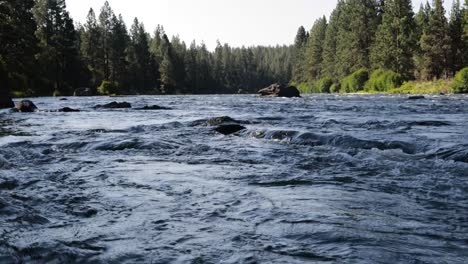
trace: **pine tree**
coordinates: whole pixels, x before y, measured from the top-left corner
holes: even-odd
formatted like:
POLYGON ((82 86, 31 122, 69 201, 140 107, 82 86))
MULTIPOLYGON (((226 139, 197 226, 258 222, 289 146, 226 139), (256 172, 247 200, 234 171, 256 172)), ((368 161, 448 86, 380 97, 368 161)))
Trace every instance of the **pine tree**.
POLYGON ((32 94, 35 83, 37 76, 37 68, 35 64, 35 55, 38 51, 38 42, 35 36, 36 26, 32 11, 34 4, 34 0, 25 0, 21 1, 13 0, 2 1, 0 8, 0 96, 3 96, 13 90, 21 92, 26 95, 32 94))
POLYGON ((104 78, 104 74, 100 66, 101 44, 101 33, 96 17, 94 10, 91 8, 87 16, 87 21, 80 36, 81 40, 81 55, 82 59, 86 66, 90 74, 91 79, 90 83, 93 88, 94 89, 98 87, 104 78))
POLYGON ((73 85, 76 85, 79 79, 76 66, 79 65, 79 50, 76 31, 74 27, 73 21, 66 10, 66 5, 64 0, 38 0, 34 9, 34 14, 38 25, 36 35, 39 40, 40 51, 37 57, 43 71, 42 75, 44 80, 46 89, 41 93, 52 94, 52 90, 56 94, 71 94, 73 85), (53 87, 53 90, 49 89, 49 85, 53 87))
POLYGON ((463 44, 463 11, 461 8, 459 0, 455 0, 453 3, 452 10, 450 16, 449 29, 450 47, 450 56, 449 60, 450 70, 450 75, 454 75, 458 71, 464 66, 464 55, 466 51, 463 44))
POLYGON ((106 1, 101 9, 99 16, 100 40, 100 56, 99 64, 100 70, 103 74, 104 80, 109 81, 111 72, 111 62, 110 55, 111 57, 112 29, 112 18, 114 14, 110 5, 108 1, 106 1))
POLYGON ((110 80, 118 86, 121 90, 123 92, 129 93, 129 90, 124 91, 123 89, 130 87, 128 79, 128 69, 127 54, 128 48, 130 44, 130 38, 128 34, 126 26, 121 15, 117 16, 113 15, 112 20, 111 29, 112 27, 110 57, 111 69, 110 80))
POLYGON ((161 50, 162 60, 159 69, 160 73, 161 91, 166 94, 174 93, 177 85, 177 81, 174 76, 176 76, 173 61, 172 51, 171 44, 166 34, 162 36, 160 48, 161 50))
POLYGON ((324 42, 326 34, 327 28, 327 21, 325 17, 322 17, 315 22, 311 30, 310 35, 308 40, 305 55, 306 53, 306 64, 307 80, 310 82, 317 80, 321 77, 323 66, 323 54, 324 42))
POLYGON ((324 41, 322 71, 322 76, 333 77, 337 77, 337 71, 335 66, 337 61, 337 37, 339 29, 339 25, 340 17, 343 11, 344 5, 344 0, 339 0, 337 5, 330 17, 329 23, 327 28, 324 41))
POLYGON ((468 64, 468 0, 465 0, 465 1, 463 9, 463 32, 462 41, 464 58, 463 62, 463 66, 466 67, 468 64))
POLYGON ((375 42, 371 50, 371 61, 374 69, 380 69, 391 70, 402 75, 406 79, 412 79, 414 70, 413 59, 412 57, 417 44, 417 36, 415 30, 416 26, 411 0, 388 0, 385 4, 384 13, 382 19, 382 24, 380 25, 376 34, 375 42))
POLYGON ((448 25, 442 0, 434 0, 433 7, 429 16, 429 21, 428 26, 424 31, 421 37, 420 44, 422 55, 421 66, 423 72, 419 75, 424 79, 431 79, 435 78, 448 77, 448 67, 450 44, 450 39, 448 35, 448 25))
POLYGON ((144 93, 144 91, 154 91, 156 88, 156 81, 153 74, 155 70, 155 64, 154 59, 150 52, 149 41, 149 37, 144 28, 144 26, 136 17, 130 31, 131 40, 129 56, 129 61, 131 69, 131 75, 132 77, 130 86, 133 87, 133 90, 139 93, 144 93))
POLYGON ((335 65, 337 74, 340 79, 355 71, 362 68, 370 68, 370 50, 378 24, 378 19, 377 4, 375 0, 349 0, 344 3, 343 11, 339 18, 337 41, 337 60, 335 65))
POLYGON ((305 28, 302 26, 299 28, 295 38, 294 46, 293 67, 292 77, 292 81, 296 83, 302 83, 307 81, 306 73, 305 58, 305 48, 307 44, 308 39, 308 35, 306 32, 305 28))

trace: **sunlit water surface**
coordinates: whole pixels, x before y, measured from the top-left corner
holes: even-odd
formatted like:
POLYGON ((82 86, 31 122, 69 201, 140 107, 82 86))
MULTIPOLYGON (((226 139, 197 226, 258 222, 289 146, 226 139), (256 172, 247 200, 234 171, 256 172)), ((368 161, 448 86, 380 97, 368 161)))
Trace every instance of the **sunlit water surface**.
POLYGON ((0 111, 0 263, 7 263, 368 263, 468 263, 468 96, 429 96, 424 100, 407 100, 406 96, 308 96, 300 99, 268 98, 247 95, 243 96, 194 96, 69 98, 66 102, 55 98, 32 98, 42 111, 67 107, 82 109, 80 113, 11 113, 7 110, 0 111), (213 127, 196 125, 192 121, 227 115, 242 122, 247 129, 229 137, 214 132, 213 127), (94 105, 116 101, 129 101, 135 107, 155 104, 172 108, 172 110, 152 111, 92 109, 94 105))

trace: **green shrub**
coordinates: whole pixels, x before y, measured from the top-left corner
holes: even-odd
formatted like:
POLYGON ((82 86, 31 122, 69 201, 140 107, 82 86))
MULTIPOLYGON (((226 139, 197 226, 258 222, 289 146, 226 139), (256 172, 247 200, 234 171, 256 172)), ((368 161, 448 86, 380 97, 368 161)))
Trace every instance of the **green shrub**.
POLYGON ((360 69, 344 78, 341 83, 341 92, 344 93, 349 93, 356 92, 364 90, 365 84, 368 80, 369 78, 369 74, 368 70, 364 69, 360 69))
POLYGON ((318 91, 321 93, 330 93, 331 91, 330 87, 334 84, 332 79, 328 77, 325 77, 317 81, 315 86, 316 86, 317 91, 318 91))
POLYGON ((119 85, 117 82, 103 81, 99 87, 98 86, 98 90, 99 94, 104 95, 115 95, 119 93, 119 85))
POLYGON ((465 67, 456 74, 453 82, 452 87, 455 93, 468 93, 468 67, 465 67))
POLYGON ((438 94, 442 93, 447 94, 453 92, 451 88, 453 85, 451 80, 439 80, 435 81, 412 81, 406 82, 400 87, 388 90, 385 92, 392 94, 438 94))
POLYGON ((375 70, 371 75, 368 81, 365 86, 366 90, 372 92, 384 92, 401 86, 403 82, 401 75, 392 71, 380 70, 375 70))
POLYGON ((333 83, 330 88, 330 92, 333 93, 339 93, 341 89, 341 85, 338 83, 333 83))

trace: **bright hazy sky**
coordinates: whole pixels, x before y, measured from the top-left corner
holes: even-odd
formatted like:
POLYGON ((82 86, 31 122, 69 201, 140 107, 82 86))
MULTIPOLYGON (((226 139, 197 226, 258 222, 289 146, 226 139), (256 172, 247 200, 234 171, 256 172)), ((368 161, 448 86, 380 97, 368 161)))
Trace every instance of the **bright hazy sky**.
MULTIPOLYGON (((194 39, 200 44, 203 40, 209 49, 213 49, 218 39, 223 43, 228 43, 233 46, 239 46, 289 44, 293 42, 298 27, 303 24, 308 31, 316 19, 324 15, 328 17, 336 4, 337 0, 108 0, 116 15, 121 12, 129 28, 135 17, 139 17, 140 22, 144 23, 147 31, 152 33, 157 24, 162 24, 169 36, 177 35, 188 44, 194 39)), ((90 7, 98 14, 105 0, 67 0, 68 9, 76 22, 84 23, 90 7)), ((449 10, 453 0, 445 0, 446 9, 449 10)), ((422 0, 413 0, 414 6, 418 8, 422 0)))

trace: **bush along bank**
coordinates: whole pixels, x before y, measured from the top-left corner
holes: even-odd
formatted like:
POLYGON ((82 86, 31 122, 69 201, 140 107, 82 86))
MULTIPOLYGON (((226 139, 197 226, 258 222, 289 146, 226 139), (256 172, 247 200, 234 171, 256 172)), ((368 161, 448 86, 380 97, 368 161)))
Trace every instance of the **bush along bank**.
POLYGON ((312 83, 305 83, 295 84, 302 93, 365 93, 374 94, 378 93, 391 94, 439 94, 462 93, 468 93, 468 66, 459 71, 453 79, 442 79, 430 81, 405 81, 401 75, 392 71, 379 69, 369 74, 369 70, 361 69, 347 76, 341 80, 334 80, 331 78, 324 78, 312 83))

